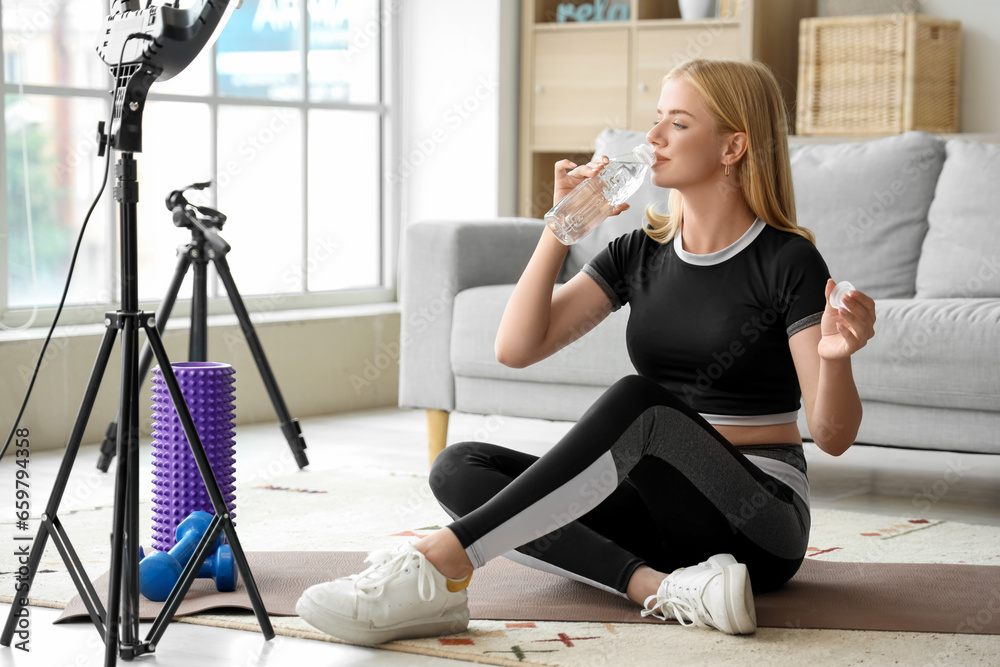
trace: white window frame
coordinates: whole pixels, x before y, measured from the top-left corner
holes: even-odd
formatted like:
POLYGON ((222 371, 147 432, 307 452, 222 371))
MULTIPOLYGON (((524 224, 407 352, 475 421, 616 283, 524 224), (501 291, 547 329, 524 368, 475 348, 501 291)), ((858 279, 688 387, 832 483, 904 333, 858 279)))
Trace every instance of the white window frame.
MULTIPOLYGON (((381 32, 380 77, 381 103, 359 104, 307 101, 306 94, 309 89, 308 52, 308 2, 301 2, 302 13, 300 43, 302 97, 296 101, 219 96, 215 47, 210 61, 211 89, 207 95, 159 94, 153 84, 148 99, 152 101, 204 103, 210 108, 213 173, 217 174, 218 114, 220 106, 246 106, 297 109, 302 116, 302 212, 303 238, 300 250, 303 267, 307 265, 309 249, 308 230, 308 208, 309 109, 345 110, 378 112, 381 117, 381 250, 381 287, 308 293, 308 282, 304 282, 303 291, 265 296, 242 296, 249 314, 262 316, 287 311, 395 302, 397 298, 397 274, 400 227, 400 190, 386 175, 391 171, 386 165, 397 163, 400 149, 400 16, 403 4, 398 0, 378 0, 381 32)), ((21 328, 31 319, 31 328, 50 327, 56 313, 56 306, 35 309, 8 307, 8 281, 7 208, 0 205, 0 253, 3 275, 0 281, 0 322, 9 329, 21 328)), ((6 109, 6 96, 11 94, 40 95, 103 99, 108 106, 111 101, 107 91, 59 86, 13 84, 6 81, 5 67, 0 67, 0 112, 6 109)), ((85 325, 103 321, 105 312, 118 310, 118 300, 104 304, 67 305, 60 314, 59 325, 85 325)), ((210 270, 209 315, 232 314, 231 304, 214 270, 210 270)), ((117 238, 118 203, 112 202, 106 220, 92 219, 88 225, 107 224, 111 233, 109 238, 117 238)), ((190 317, 190 295, 181 290, 170 319, 190 317)), ((113 293, 118 293, 116 247, 106 268, 113 293)), ((0 113, 0 156, 6 154, 6 131, 4 113, 0 113)), ((103 198, 113 197, 114 170, 112 165, 103 198)), ((6 159, 0 159, 0 183, 7 183, 6 159)), ((141 309, 152 312, 159 306, 159 300, 140 303, 141 309)), ((77 234, 86 212, 81 209, 76 229, 77 234)), ((0 11, 0 37, 3 30, 2 15, 0 11)), ((100 118, 94 118, 95 133, 100 118)))

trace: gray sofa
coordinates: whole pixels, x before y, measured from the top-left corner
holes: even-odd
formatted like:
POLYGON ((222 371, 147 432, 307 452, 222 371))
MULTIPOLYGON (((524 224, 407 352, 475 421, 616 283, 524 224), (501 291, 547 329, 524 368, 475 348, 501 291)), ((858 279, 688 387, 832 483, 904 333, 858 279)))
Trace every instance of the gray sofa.
MULTIPOLYGON (((853 370, 865 411, 857 442, 866 444, 1000 454, 1000 135, 939 136, 910 132, 872 140, 790 139, 798 222, 813 231, 834 279, 850 281, 877 301, 876 336, 854 356, 853 370)), ((542 220, 518 218, 450 222, 418 222, 406 229, 400 288, 402 311, 399 406, 427 409, 430 459, 445 446, 450 411, 575 421, 604 390, 622 376, 635 373, 624 348, 627 305, 576 342, 546 360, 522 370, 501 366, 494 357, 494 338, 508 298, 542 233, 542 220)), ((631 200, 631 212, 609 220, 570 251, 559 280, 563 283, 613 238, 639 226, 644 205, 665 203, 667 191, 647 183, 631 200)), ((640 133, 607 130, 598 137, 596 154, 620 155, 644 139, 640 133)), ((802 410, 798 422, 803 438, 810 438, 802 410)))

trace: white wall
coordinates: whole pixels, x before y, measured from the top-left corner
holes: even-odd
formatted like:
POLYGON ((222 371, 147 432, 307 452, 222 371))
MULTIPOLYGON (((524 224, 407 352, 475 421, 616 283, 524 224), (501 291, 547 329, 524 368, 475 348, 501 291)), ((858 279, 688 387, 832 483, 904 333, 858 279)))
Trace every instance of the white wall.
POLYGON ((920 0, 920 12, 930 16, 960 20, 962 25, 960 120, 960 132, 1000 132, 1000 37, 1000 3, 996 0, 920 0))
POLYGON ((401 5, 401 162, 390 167, 390 173, 401 179, 401 226, 423 219, 475 219, 507 214, 514 208, 516 149, 516 104, 518 85, 517 51, 518 43, 517 3, 510 0, 412 0, 401 5))

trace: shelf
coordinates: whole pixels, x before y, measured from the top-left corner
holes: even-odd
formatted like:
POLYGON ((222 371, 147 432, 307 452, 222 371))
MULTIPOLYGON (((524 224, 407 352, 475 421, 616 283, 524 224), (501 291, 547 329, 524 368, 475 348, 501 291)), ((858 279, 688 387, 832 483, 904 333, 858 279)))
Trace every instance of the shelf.
POLYGON ((569 157, 572 155, 578 155, 588 151, 591 155, 594 151, 594 140, 590 145, 572 144, 568 144, 562 145, 550 143, 545 143, 533 144, 529 149, 534 153, 543 153, 553 155, 560 155, 563 157, 569 157))
POLYGON ((626 21, 598 21, 593 22, 577 22, 555 23, 539 23, 534 26, 535 33, 544 32, 585 31, 596 31, 628 28, 632 26, 634 22, 626 21))
POLYGON ((740 19, 726 18, 727 19, 714 18, 708 19, 653 19, 637 21, 635 26, 640 29, 661 27, 678 28, 698 28, 724 26, 740 26, 740 19))
POLYGON ((534 32, 559 32, 564 31, 607 30, 625 27, 641 29, 666 27, 675 28, 687 28, 694 29, 724 26, 738 26, 741 22, 737 19, 726 19, 712 18, 710 19, 687 20, 681 19, 653 19, 633 21, 616 21, 549 23, 543 23, 535 24, 533 28, 534 32))
POLYGON ((519 206, 522 215, 541 216, 551 205, 553 162, 568 157, 579 163, 592 155, 594 142, 601 130, 612 127, 646 132, 653 122, 662 79, 677 63, 693 58, 756 59, 768 65, 776 76, 789 109, 794 109, 798 53, 799 19, 815 14, 815 0, 717 0, 717 6, 733 12, 707 19, 681 19, 677 0, 522 0, 521 83, 519 206), (589 4, 585 14, 607 16, 608 8, 626 2, 629 8, 628 20, 556 21, 576 14, 576 8, 589 4))

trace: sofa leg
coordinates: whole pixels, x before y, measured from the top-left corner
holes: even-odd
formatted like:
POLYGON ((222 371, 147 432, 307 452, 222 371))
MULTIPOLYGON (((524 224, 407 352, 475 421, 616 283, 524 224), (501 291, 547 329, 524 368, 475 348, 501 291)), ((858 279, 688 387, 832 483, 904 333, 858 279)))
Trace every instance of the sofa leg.
POLYGON ((433 464, 436 457, 439 453, 445 449, 448 429, 449 412, 443 410, 433 409, 427 409, 426 413, 428 440, 428 444, 429 464, 433 464))

